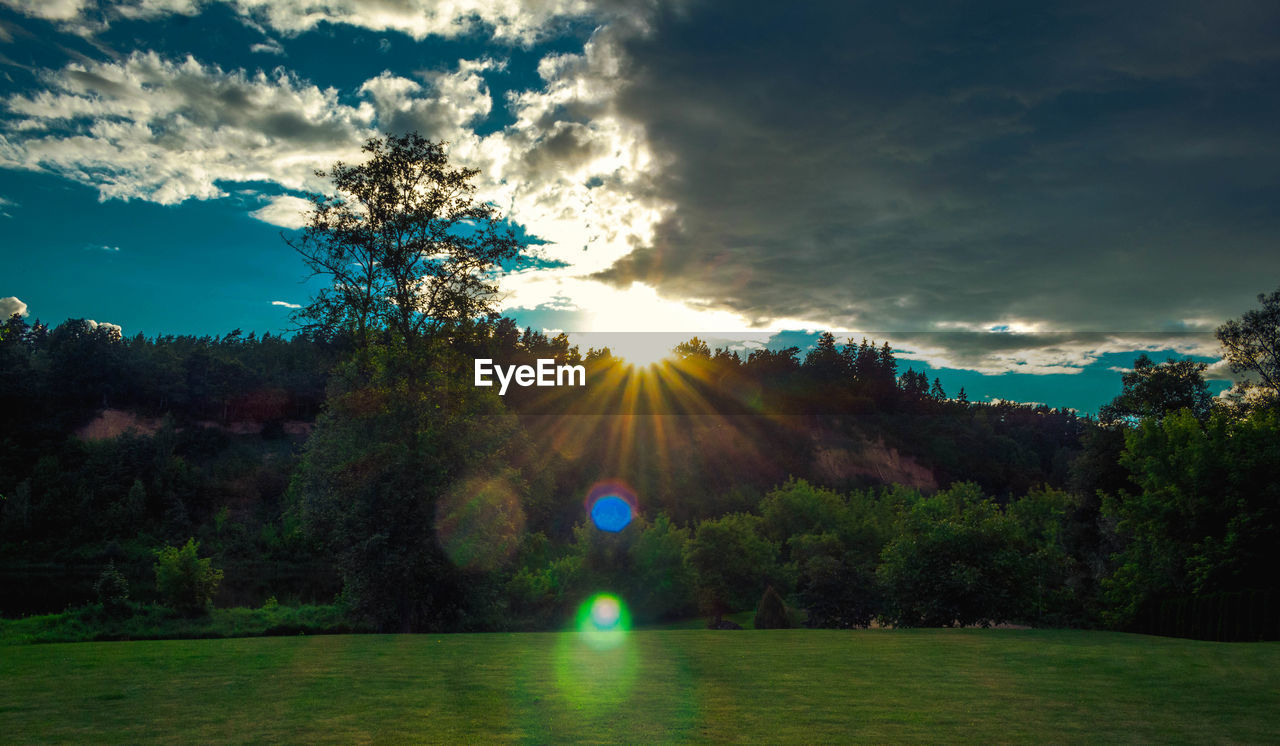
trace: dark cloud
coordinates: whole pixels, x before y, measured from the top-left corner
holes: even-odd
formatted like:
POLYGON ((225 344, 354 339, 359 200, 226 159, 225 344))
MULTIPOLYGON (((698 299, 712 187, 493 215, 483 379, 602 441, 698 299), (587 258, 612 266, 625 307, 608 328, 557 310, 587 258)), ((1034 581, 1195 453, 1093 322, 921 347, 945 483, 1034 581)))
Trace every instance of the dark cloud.
POLYGON ((649 32, 621 43, 630 79, 618 95, 621 111, 645 124, 651 144, 666 164, 657 191, 676 207, 651 243, 597 276, 619 284, 642 279, 672 297, 697 298, 756 320, 795 318, 842 328, 912 331, 1019 321, 1045 330, 1111 332, 1204 328, 1239 313, 1280 278, 1280 213, 1274 209, 1280 188, 1280 8, 1268 3, 1111 5, 1050 9, 1040 4, 1012 3, 978 10, 956 3, 859 5, 830 4, 701 5, 654 19, 649 32))

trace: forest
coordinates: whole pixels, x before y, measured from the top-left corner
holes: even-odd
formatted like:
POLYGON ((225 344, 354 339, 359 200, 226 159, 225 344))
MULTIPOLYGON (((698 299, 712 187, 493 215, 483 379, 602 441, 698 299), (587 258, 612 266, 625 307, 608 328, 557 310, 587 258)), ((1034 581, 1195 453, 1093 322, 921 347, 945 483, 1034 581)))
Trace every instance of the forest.
POLYGON ((1202 362, 1141 358, 1122 377, 1123 391, 1094 418, 1042 406, 979 403, 897 362, 890 342, 822 335, 811 349, 714 349, 695 335, 655 367, 634 367, 605 348, 580 350, 566 334, 544 334, 491 311, 492 269, 523 252, 492 207, 469 200, 467 169, 450 170, 440 145, 408 136, 369 142, 370 166, 336 166, 331 173, 339 197, 314 197, 310 224, 294 247, 311 270, 334 280, 299 316, 301 327, 291 334, 123 337, 116 328, 74 318, 53 327, 15 315, 0 326, 0 615, 62 614, 88 626, 85 637, 127 636, 129 618, 198 618, 220 608, 324 608, 329 630, 428 631, 562 629, 582 600, 604 590, 625 600, 637 625, 701 617, 720 627, 735 613, 757 609, 756 626, 898 627, 1016 624, 1132 630, 1220 639, 1280 638, 1280 408, 1280 289, 1217 330, 1228 362, 1254 382, 1218 399, 1209 395, 1202 362), (515 364, 546 358, 587 367, 582 389, 514 389, 505 396, 471 385, 473 359, 515 364), (621 530, 603 531, 589 520, 584 500, 605 493, 625 498, 635 515, 621 530), (416 166, 450 193, 452 202, 386 187, 416 166))

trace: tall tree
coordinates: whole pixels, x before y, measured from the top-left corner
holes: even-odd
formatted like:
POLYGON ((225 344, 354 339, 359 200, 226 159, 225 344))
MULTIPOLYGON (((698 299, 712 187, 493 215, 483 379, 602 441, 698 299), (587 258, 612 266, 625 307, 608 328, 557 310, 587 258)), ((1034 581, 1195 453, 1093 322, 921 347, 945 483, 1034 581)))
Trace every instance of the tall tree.
POLYGON ((372 330, 389 329, 408 342, 452 322, 474 318, 487 311, 496 288, 492 272, 500 263, 519 257, 524 247, 492 205, 474 200, 476 170, 450 166, 443 142, 433 142, 413 133, 370 139, 362 149, 369 157, 359 165, 337 162, 329 172, 318 171, 316 175, 331 179, 335 195, 312 194, 308 224, 299 240, 290 244, 314 273, 333 279, 298 315, 318 328, 351 330, 361 347, 368 343, 372 330))
POLYGON ((1123 625, 1134 620, 1152 602, 1167 598, 1244 590, 1274 590, 1279 586, 1274 569, 1280 561, 1280 487, 1275 477, 1280 470, 1280 417, 1261 409, 1239 419, 1218 411, 1202 424, 1184 411, 1157 422, 1150 418, 1126 433, 1126 446, 1121 460, 1138 489, 1132 495, 1123 490, 1105 499, 1104 508, 1127 543, 1117 557, 1118 567, 1106 586, 1113 603, 1112 622, 1123 625))
MULTIPOLYGON (((327 412, 318 421, 292 486, 304 527, 337 561, 344 581, 344 596, 356 613, 381 628, 407 631, 465 627, 464 609, 485 585, 483 574, 445 550, 452 542, 490 543, 494 556, 504 547, 492 541, 516 531, 515 524, 475 535, 437 536, 443 526, 472 524, 442 519, 438 512, 453 492, 475 483, 477 493, 498 502, 479 511, 488 517, 516 515, 504 499, 520 488, 494 476, 507 472, 501 452, 514 441, 518 429, 494 394, 467 384, 465 359, 449 341, 474 336, 477 320, 484 315, 496 290, 494 271, 502 262, 518 258, 524 248, 491 205, 475 202, 472 181, 478 170, 450 167, 443 145, 412 134, 371 139, 365 146, 366 161, 358 165, 336 164, 329 173, 336 196, 313 195, 310 223, 295 247, 312 270, 333 280, 300 314, 318 326, 352 332, 359 349, 355 360, 339 367, 331 383, 327 412)), ((534 340, 563 357, 577 354, 564 339, 526 333, 525 342, 534 340)), ((506 324, 501 333, 514 343, 515 326, 506 324)))
POLYGON ((1280 395, 1280 288, 1270 295, 1259 294, 1257 298, 1262 308, 1248 311, 1239 319, 1229 320, 1217 329, 1216 335, 1226 351, 1226 359, 1235 373, 1252 373, 1258 375, 1262 387, 1268 390, 1271 396, 1280 395))
POLYGON ((1133 370, 1123 375, 1123 391, 1110 403, 1100 408, 1099 418, 1104 424, 1132 423, 1142 418, 1160 419, 1179 410, 1188 409, 1199 420, 1204 421, 1212 410, 1212 400, 1203 376, 1206 364, 1187 359, 1156 364, 1144 353, 1135 360, 1133 370))

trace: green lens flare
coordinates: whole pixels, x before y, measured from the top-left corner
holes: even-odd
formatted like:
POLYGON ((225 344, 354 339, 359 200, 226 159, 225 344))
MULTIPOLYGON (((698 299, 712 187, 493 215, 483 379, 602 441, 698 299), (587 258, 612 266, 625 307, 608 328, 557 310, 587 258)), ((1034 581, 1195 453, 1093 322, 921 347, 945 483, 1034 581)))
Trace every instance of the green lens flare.
POLYGON ((600 650, 616 647, 624 640, 631 623, 630 615, 624 603, 615 596, 608 594, 599 594, 589 599, 579 607, 576 626, 580 636, 590 647, 600 650))

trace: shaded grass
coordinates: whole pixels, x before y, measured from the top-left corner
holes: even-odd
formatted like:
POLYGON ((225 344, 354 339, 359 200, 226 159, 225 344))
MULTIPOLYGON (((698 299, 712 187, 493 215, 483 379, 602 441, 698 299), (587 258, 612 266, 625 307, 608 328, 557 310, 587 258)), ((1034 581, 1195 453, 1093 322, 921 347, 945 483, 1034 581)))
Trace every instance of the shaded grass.
POLYGON ((993 742, 1272 741, 1280 730, 1280 643, 1222 644, 1098 632, 1026 630, 723 631, 636 631, 617 649, 594 652, 570 634, 382 635, 65 644, 0 647, 0 730, 6 741, 169 742, 173 741, 500 742, 993 742))

